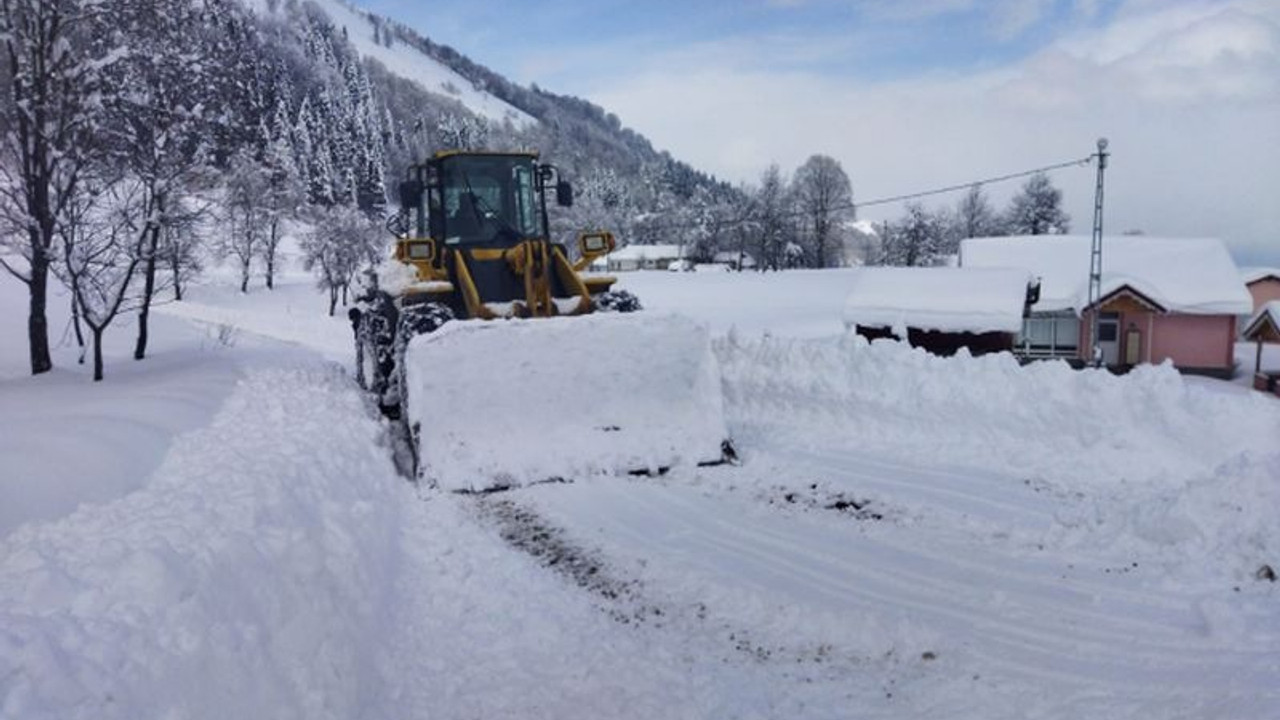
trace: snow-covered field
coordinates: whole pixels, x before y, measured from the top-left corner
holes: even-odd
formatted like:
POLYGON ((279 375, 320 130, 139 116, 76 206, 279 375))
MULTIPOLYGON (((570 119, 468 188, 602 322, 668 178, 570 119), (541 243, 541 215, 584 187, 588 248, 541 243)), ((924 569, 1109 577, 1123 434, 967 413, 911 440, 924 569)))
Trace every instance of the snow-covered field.
POLYGON ((477 498, 414 488, 394 471, 386 428, 349 378, 348 323, 323 316, 324 302, 304 275, 243 296, 215 280, 159 311, 154 355, 140 364, 127 359, 131 331, 114 328, 105 383, 92 384, 67 347, 55 351, 55 373, 26 378, 22 287, 0 280, 0 718, 180 718, 603 717, 1280 718, 1280 585, 1254 577, 1263 565, 1280 566, 1280 402, 1229 383, 1184 379, 1167 367, 1144 368, 1122 378, 1045 363, 1021 368, 1006 357, 940 359, 844 335, 841 314, 849 277, 843 270, 777 274, 631 273, 622 280, 652 311, 684 313, 710 326, 729 423, 743 464, 531 487, 477 498))

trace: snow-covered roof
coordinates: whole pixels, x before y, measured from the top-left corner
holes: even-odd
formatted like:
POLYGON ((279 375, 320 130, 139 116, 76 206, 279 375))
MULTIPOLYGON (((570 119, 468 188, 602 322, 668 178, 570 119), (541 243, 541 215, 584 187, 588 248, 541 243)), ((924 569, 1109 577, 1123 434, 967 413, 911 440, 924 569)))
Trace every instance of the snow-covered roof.
MULTIPOLYGON (((1238 270, 1222 242, 1214 238, 1163 238, 1144 236, 1105 236, 1103 243, 1102 296, 1128 285, 1168 311, 1189 314, 1246 314, 1252 311, 1252 302, 1238 270)), ((1041 296, 1034 309, 1038 311, 1072 310, 1078 313, 1087 305, 1091 247, 1091 238, 1086 236, 1014 236, 962 240, 961 263, 965 268, 1022 268, 1041 279, 1041 296)))
POLYGON ((1247 285, 1268 278, 1273 278, 1280 281, 1280 268, 1268 267, 1248 267, 1241 269, 1240 274, 1243 282, 1247 285))
POLYGON ((878 231, 873 222, 866 220, 853 220, 845 223, 845 227, 856 232, 868 235, 878 236, 878 231))
POLYGON ((754 259, 750 253, 744 252, 740 254, 737 250, 723 250, 715 253, 712 259, 716 262, 727 263, 737 263, 741 257, 743 267, 754 267, 755 263, 754 259))
POLYGON ((648 260, 673 259, 682 257, 681 245, 676 244, 655 244, 651 245, 629 245, 615 250, 607 256, 612 260, 648 260))
POLYGON ((952 332, 1017 332, 1021 329, 1027 288, 1031 276, 1026 270, 1002 268, 917 268, 876 267, 857 270, 854 274, 853 286, 845 301, 844 320, 846 326, 891 327, 897 335, 904 335, 903 328, 952 332))
POLYGON ((1247 323, 1243 335, 1247 338, 1260 331, 1263 326, 1269 322, 1275 330, 1280 330, 1280 300, 1274 300, 1263 304, 1247 323))

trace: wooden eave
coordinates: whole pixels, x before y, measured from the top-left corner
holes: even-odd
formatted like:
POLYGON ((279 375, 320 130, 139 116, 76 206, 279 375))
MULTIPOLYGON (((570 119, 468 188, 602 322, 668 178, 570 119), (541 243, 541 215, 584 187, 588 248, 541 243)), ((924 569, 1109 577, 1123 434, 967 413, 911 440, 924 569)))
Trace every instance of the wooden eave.
POLYGON ((1252 342, 1275 343, 1280 343, 1280 329, 1270 314, 1264 314, 1256 318, 1252 324, 1245 329, 1244 334, 1245 339, 1252 342))
POLYGON ((1168 312, 1164 306, 1127 284, 1123 284, 1098 300, 1096 304, 1090 307, 1096 307, 1100 310, 1110 304, 1122 300, 1130 300, 1134 302, 1142 309, 1162 314, 1168 312))

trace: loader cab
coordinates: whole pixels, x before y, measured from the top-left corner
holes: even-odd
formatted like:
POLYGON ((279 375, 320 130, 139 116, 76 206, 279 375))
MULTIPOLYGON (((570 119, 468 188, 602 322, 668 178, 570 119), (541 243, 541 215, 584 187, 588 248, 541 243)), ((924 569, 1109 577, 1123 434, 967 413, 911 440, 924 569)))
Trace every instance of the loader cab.
POLYGON ((547 238, 547 192, 554 192, 560 205, 572 204, 572 190, 566 182, 551 182, 558 179, 555 167, 538 163, 535 154, 450 151, 438 153, 424 164, 411 168, 409 178, 401 187, 402 205, 410 211, 413 234, 417 237, 429 237, 446 246, 477 247, 508 247, 527 239, 547 238))
POLYGON ((579 277, 566 248, 549 237, 547 204, 550 193, 561 207, 572 205, 572 189, 553 166, 540 163, 536 154, 519 152, 445 151, 410 169, 408 178, 400 186, 402 213, 395 217, 393 230, 398 236, 396 258, 415 267, 419 281, 426 281, 427 301, 448 303, 456 317, 545 316, 557 314, 579 314, 591 311, 590 294, 607 289, 607 283, 594 282, 590 287, 579 277))

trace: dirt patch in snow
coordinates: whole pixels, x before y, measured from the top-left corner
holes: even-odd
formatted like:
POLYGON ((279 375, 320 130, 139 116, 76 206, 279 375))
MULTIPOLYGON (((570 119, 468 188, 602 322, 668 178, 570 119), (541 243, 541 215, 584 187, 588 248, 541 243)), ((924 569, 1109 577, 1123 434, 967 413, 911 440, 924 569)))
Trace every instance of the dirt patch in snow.
POLYGON ((809 509, 817 509, 833 511, 848 515, 857 520, 870 520, 877 521, 885 519, 885 514, 879 503, 869 499, 855 497, 842 492, 835 492, 822 489, 819 483, 814 482, 800 489, 784 487, 775 488, 773 492, 767 496, 767 503, 772 504, 794 505, 809 509))
POLYGON ((582 548, 570 542, 562 529, 551 524, 533 510, 504 497, 485 495, 478 496, 477 507, 482 518, 495 525, 503 540, 513 547, 533 557, 542 565, 609 603, 605 610, 613 619, 623 623, 658 622, 664 615, 664 610, 642 599, 640 581, 619 578, 610 572, 598 553, 582 548))

